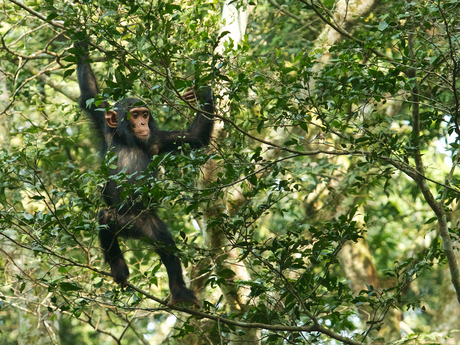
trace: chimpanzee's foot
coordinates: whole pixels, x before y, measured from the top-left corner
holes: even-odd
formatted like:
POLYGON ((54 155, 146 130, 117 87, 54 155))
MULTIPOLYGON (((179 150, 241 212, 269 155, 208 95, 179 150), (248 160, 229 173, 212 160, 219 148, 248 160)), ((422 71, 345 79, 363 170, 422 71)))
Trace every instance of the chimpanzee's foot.
POLYGON ((115 259, 110 263, 111 265, 111 271, 114 281, 119 284, 123 288, 127 286, 127 280, 129 276, 129 270, 123 257, 120 257, 115 259))
POLYGON ((200 309, 200 306, 197 299, 192 291, 184 286, 179 286, 181 287, 175 287, 171 288, 171 291, 172 297, 168 304, 170 307, 180 303, 189 303, 193 304, 195 308, 200 309))

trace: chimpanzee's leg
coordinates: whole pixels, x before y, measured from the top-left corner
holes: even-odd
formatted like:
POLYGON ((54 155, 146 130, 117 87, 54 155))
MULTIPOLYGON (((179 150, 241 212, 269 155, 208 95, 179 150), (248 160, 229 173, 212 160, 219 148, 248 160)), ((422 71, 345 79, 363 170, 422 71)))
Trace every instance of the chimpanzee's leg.
POLYGON ((151 223, 151 227, 153 234, 152 239, 158 243, 156 250, 166 268, 168 274, 170 291, 172 296, 168 305, 172 306, 176 304, 176 303, 187 302, 193 303, 198 309, 200 307, 196 298, 192 291, 186 287, 184 282, 180 259, 174 253, 177 249, 175 243, 171 234, 164 223, 155 215, 149 215, 151 219, 147 220, 151 223))
POLYGON ((139 215, 127 214, 119 217, 119 226, 130 226, 128 232, 122 231, 122 236, 137 237, 143 237, 151 239, 155 247, 155 251, 159 254, 162 261, 166 268, 168 274, 170 290, 172 297, 168 305, 172 306, 177 303, 186 302, 192 303, 199 309, 198 301, 192 291, 186 287, 183 279, 180 259, 174 253, 177 249, 175 243, 171 234, 168 230, 166 226, 156 215, 145 212, 139 215))
POLYGON ((99 211, 99 224, 101 225, 99 233, 100 244, 103 250, 106 262, 110 264, 113 278, 115 282, 120 284, 123 287, 127 286, 127 280, 129 275, 129 271, 119 246, 117 237, 119 229, 116 212, 115 210, 108 210, 107 209, 99 211))

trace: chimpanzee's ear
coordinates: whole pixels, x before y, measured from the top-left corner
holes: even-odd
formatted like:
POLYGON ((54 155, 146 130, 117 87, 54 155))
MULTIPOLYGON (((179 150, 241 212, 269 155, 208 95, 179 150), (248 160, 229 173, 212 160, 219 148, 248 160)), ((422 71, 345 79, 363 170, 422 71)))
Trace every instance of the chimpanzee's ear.
POLYGON ((109 127, 114 128, 118 127, 117 126, 117 114, 115 111, 111 110, 107 112, 106 111, 105 118, 107 123, 109 127))

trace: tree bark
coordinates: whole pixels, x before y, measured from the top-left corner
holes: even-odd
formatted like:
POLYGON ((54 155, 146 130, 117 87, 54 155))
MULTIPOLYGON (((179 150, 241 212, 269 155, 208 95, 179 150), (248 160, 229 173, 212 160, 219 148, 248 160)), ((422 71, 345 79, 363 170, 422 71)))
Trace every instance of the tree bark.
MULTIPOLYGON (((0 145, 2 148, 9 149, 10 145, 10 120, 8 114, 3 114, 0 119, 0 145)), ((4 113, 3 112, 8 104, 9 96, 6 79, 6 75, 0 70, 0 113, 4 113)))

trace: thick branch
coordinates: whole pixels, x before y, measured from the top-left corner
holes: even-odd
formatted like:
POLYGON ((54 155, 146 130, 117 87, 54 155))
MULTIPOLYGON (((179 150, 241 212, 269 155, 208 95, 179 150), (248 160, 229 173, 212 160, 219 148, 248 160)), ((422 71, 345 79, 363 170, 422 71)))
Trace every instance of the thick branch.
MULTIPOLYGON (((193 315, 198 317, 205 318, 227 324, 245 328, 253 328, 264 329, 273 331, 288 332, 319 332, 339 341, 347 344, 356 345, 364 345, 364 343, 341 336, 326 328, 319 325, 305 326, 296 326, 274 325, 259 323, 248 323, 224 318, 217 315, 213 315, 190 309, 174 306, 172 309, 193 315)), ((149 298, 158 301, 156 297, 140 289, 133 285, 128 283, 129 287, 149 298)))
POLYGON ((39 70, 31 66, 26 65, 25 64, 24 69, 33 75, 38 75, 40 80, 44 83, 52 88, 56 91, 62 94, 72 101, 76 102, 78 101, 78 97, 73 93, 64 85, 59 84, 55 82, 49 77, 45 74, 40 74, 39 70))
POLYGON ((436 214, 438 221, 440 233, 443 240, 443 244, 445 253, 448 261, 451 274, 451 279, 453 284, 456 291, 457 297, 458 302, 460 303, 460 271, 458 263, 455 254, 453 246, 451 237, 448 230, 446 213, 443 208, 443 205, 437 202, 433 196, 425 179, 420 179, 417 182, 424 196, 426 201, 436 214))
MULTIPOLYGON (((249 323, 223 318, 217 315, 213 315, 190 309, 189 309, 176 306, 169 308, 175 310, 199 317, 208 319, 244 328, 252 328, 263 329, 282 332, 319 332, 346 344, 355 345, 364 345, 364 343, 339 335, 327 328, 320 325, 304 326, 303 327, 297 326, 274 325, 259 323, 249 323)), ((85 268, 106 276, 111 276, 111 274, 90 265, 79 263, 55 252, 45 247, 43 253, 54 256, 63 260, 69 262, 75 266, 85 268)), ((140 293, 146 297, 167 307, 167 302, 162 300, 147 292, 140 289, 128 282, 128 286, 132 289, 140 293)), ((9 236, 3 233, 0 234, 10 241, 23 248, 29 250, 33 250, 37 251, 37 248, 32 249, 19 243, 9 236)), ((156 312, 159 309, 155 309, 156 312)))
MULTIPOLYGON (((436 215, 438 219, 439 228, 443 243, 444 249, 450 268, 452 282, 456 291, 458 301, 460 304, 460 270, 455 255, 451 237, 448 230, 446 214, 442 204, 436 201, 430 189, 426 180, 418 176, 415 180, 423 194, 425 199, 436 215)), ((424 175, 424 167, 422 157, 420 150, 420 132, 421 128, 420 123, 420 103, 418 85, 415 80, 416 74, 415 68, 408 71, 408 76, 414 80, 416 84, 411 92, 412 104, 412 115, 413 119, 412 123, 413 127, 412 137, 414 150, 413 154, 417 171, 422 175, 424 175)), ((414 42, 415 38, 413 33, 409 35, 409 51, 412 58, 415 53, 415 47, 414 42)))

